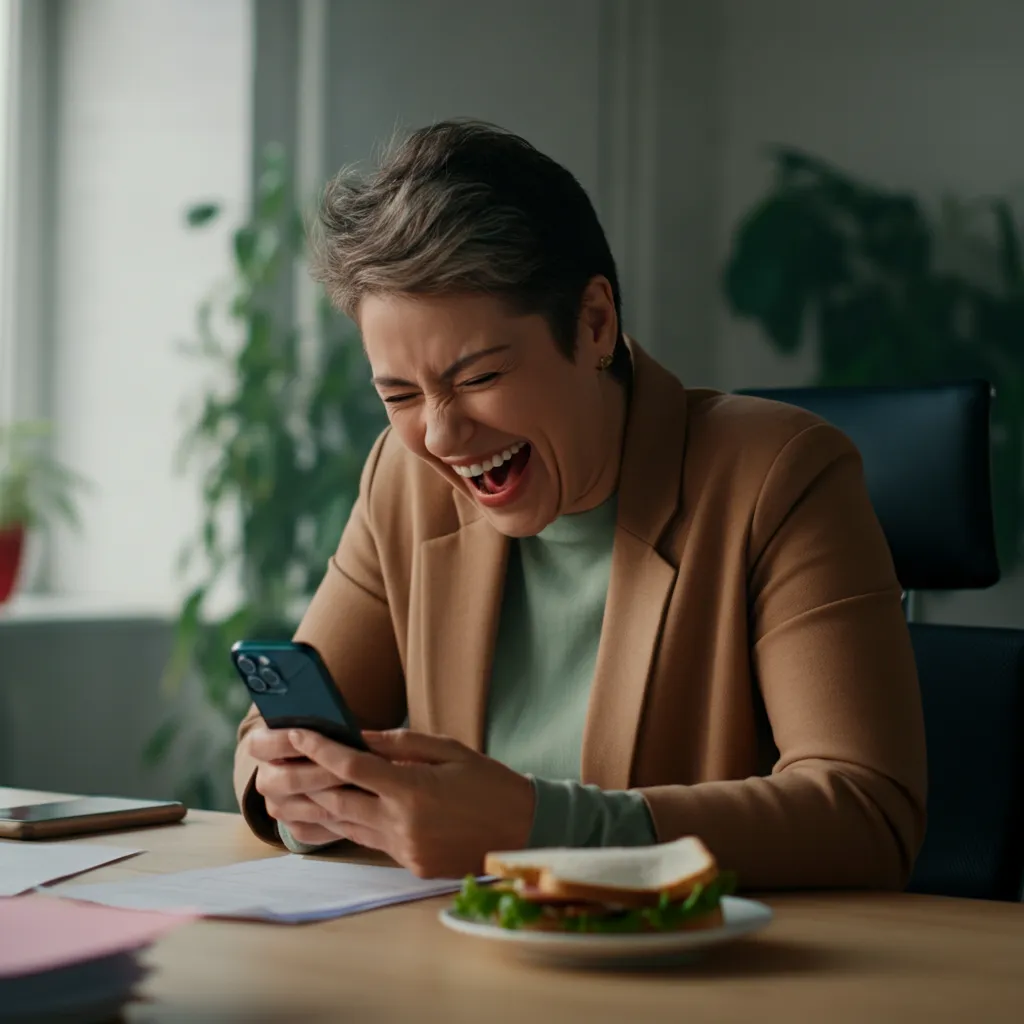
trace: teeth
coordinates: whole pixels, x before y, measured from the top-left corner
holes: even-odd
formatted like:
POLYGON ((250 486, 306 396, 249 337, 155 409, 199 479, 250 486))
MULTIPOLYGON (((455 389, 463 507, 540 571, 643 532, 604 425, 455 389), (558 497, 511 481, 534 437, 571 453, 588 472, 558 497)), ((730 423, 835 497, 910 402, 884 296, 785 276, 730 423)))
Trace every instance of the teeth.
POLYGON ((469 466, 454 466, 453 468, 458 475, 467 478, 480 475, 484 472, 494 469, 510 459, 524 447, 524 443, 520 442, 480 463, 473 464, 469 466))

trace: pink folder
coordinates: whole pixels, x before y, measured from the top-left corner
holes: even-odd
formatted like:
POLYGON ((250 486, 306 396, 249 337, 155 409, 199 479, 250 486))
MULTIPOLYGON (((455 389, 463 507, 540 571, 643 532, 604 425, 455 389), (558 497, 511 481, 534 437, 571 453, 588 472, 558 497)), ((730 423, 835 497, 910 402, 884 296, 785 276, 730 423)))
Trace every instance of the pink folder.
POLYGON ((0 900, 0 978, 20 976, 70 965, 105 956, 134 951, 148 945, 172 930, 194 919, 194 915, 124 910, 34 894, 0 900))

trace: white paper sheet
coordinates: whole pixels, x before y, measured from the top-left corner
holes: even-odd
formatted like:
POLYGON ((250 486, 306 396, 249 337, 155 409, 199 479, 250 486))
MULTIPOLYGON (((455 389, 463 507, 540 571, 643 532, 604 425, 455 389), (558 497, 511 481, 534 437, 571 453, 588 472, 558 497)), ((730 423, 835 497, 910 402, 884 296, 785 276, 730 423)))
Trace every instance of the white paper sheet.
POLYGON ((290 855, 237 863, 213 869, 200 869, 135 879, 121 883, 79 884, 62 888, 60 895, 118 907, 148 910, 183 910, 209 916, 255 919, 291 923, 340 917, 368 910, 457 891, 461 883, 453 880, 421 880, 404 869, 362 865, 290 855))
POLYGON ((49 882, 64 878, 138 854, 142 850, 131 848, 111 847, 89 843, 66 842, 54 843, 31 841, 0 840, 0 897, 14 896, 49 882))

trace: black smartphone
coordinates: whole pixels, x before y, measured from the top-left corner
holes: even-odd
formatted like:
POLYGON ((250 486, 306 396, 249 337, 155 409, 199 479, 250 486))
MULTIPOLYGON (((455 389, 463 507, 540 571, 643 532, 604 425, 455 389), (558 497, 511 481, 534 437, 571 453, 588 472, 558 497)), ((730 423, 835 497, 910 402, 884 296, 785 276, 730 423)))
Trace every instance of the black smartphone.
POLYGON ((139 800, 110 797, 81 797, 64 800, 0 808, 0 839, 46 839, 69 835, 95 833, 116 829, 126 829, 177 822, 186 816, 186 806, 176 801, 139 800))
POLYGON ((306 643, 294 641, 240 641, 231 647, 231 658, 253 701, 269 728, 302 728, 311 730, 354 749, 368 750, 358 725, 317 651, 306 643))

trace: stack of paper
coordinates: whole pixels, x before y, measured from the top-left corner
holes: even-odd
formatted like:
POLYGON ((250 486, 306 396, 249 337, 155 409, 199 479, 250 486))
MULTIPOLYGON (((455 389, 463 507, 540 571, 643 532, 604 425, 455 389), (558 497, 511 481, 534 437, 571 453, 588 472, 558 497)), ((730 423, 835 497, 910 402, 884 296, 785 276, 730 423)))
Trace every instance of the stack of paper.
POLYGON ((296 854, 237 863, 213 869, 202 869, 140 878, 118 883, 78 884, 62 888, 60 895, 116 907, 149 910, 185 910, 208 916, 256 919, 288 923, 335 918, 400 903, 455 892, 461 884, 453 880, 421 880, 404 869, 311 859, 296 854))
POLYGON ((54 1018, 84 1020, 111 1019, 124 1006, 146 971, 137 960, 140 952, 162 935, 190 919, 186 916, 135 912, 66 902, 38 894, 0 900, 0 1020, 25 1021, 54 1018))

